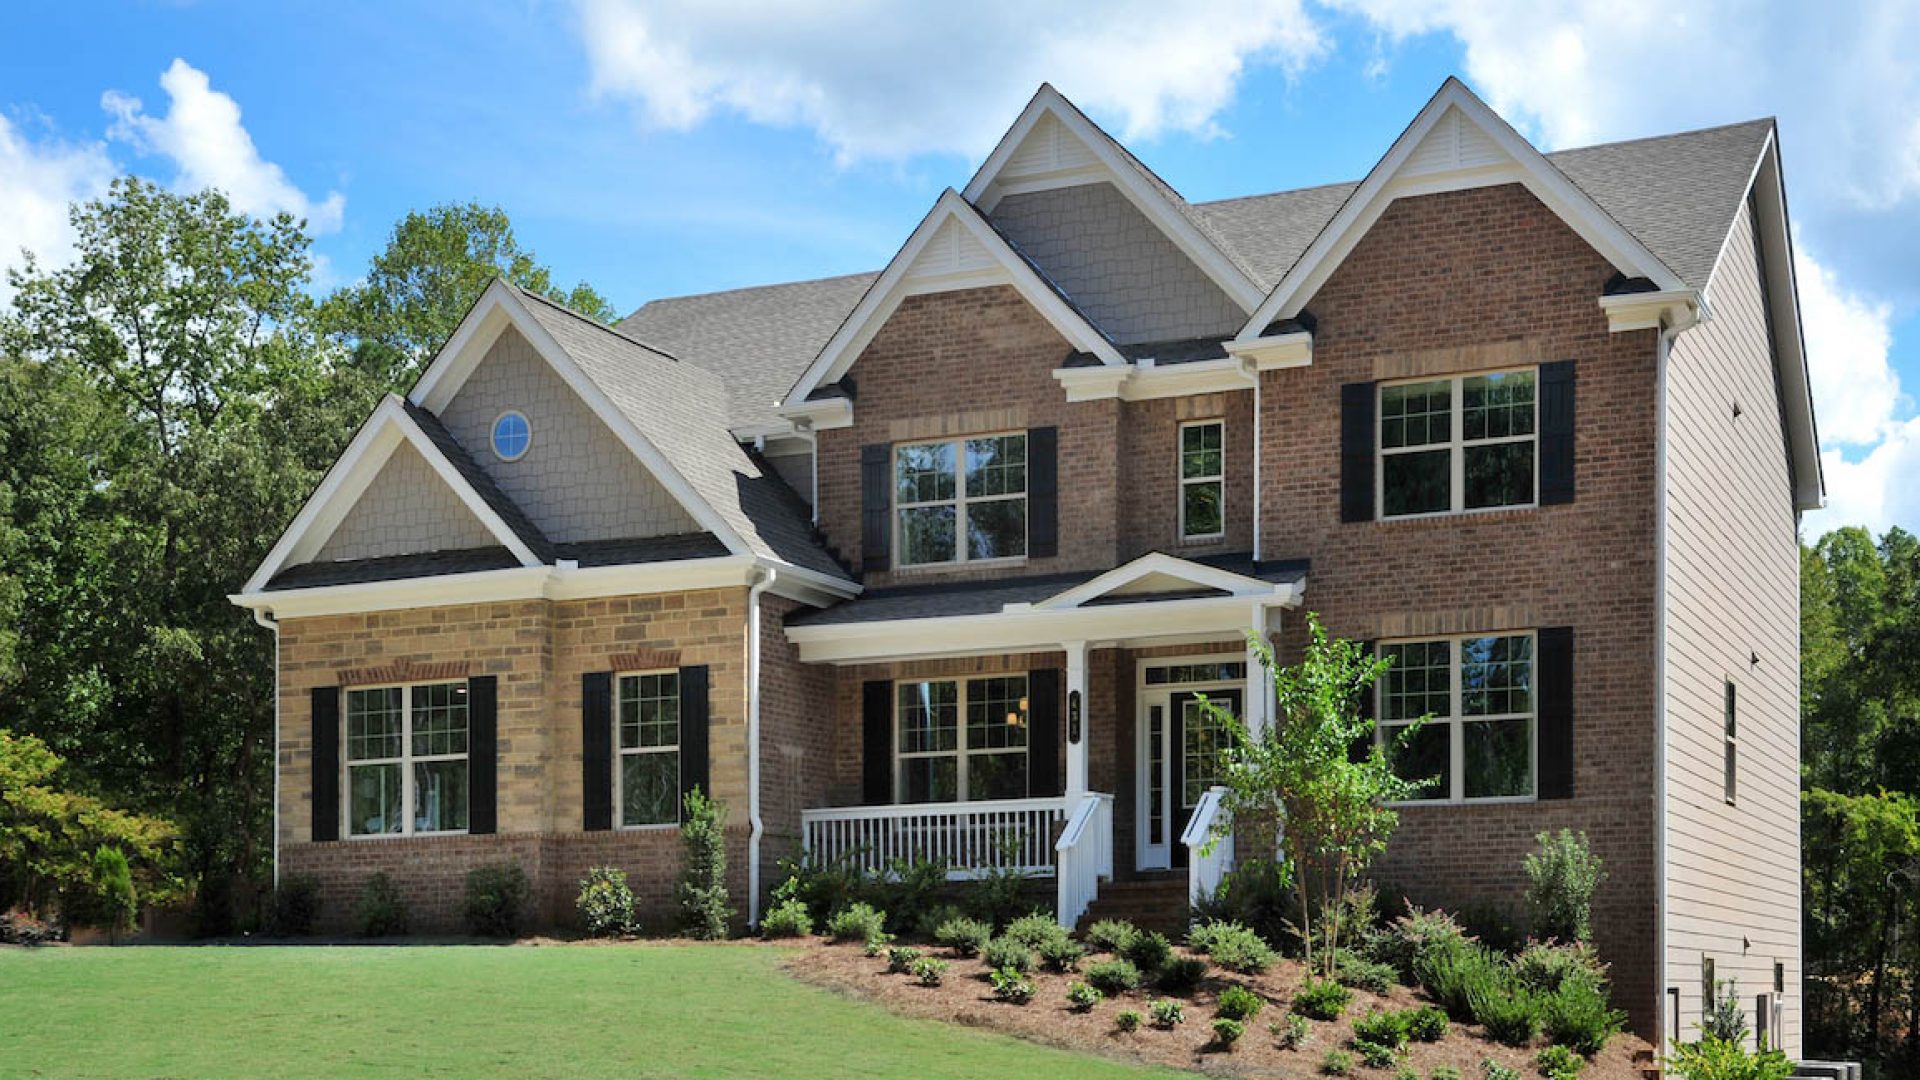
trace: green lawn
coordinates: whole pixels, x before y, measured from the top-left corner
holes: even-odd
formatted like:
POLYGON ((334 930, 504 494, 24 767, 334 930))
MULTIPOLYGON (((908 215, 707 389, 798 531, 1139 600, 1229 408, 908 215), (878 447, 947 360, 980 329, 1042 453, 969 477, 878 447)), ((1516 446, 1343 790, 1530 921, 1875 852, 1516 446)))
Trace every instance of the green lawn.
POLYGON ((798 983, 780 971, 775 950, 744 946, 422 947, 97 948, 0 950, 0 1075, 147 1077, 380 1075, 916 1077, 1045 1077, 1050 1080, 1161 1075, 955 1026, 908 1019, 798 983))

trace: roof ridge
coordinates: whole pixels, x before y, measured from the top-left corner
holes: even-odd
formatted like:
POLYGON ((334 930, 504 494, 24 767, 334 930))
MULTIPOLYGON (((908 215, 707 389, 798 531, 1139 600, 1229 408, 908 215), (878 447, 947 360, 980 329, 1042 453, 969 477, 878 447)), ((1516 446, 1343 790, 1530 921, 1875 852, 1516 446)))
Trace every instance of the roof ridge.
POLYGON ((543 294, 506 282, 523 296, 538 301, 598 330, 609 333, 623 340, 649 350, 676 364, 686 363, 670 351, 640 339, 622 330, 616 325, 606 324, 567 305, 543 294))
POLYGON ((1614 148, 1654 142, 1683 137, 1703 135, 1761 124, 1777 126, 1777 118, 1771 115, 1745 120, 1658 134, 1561 148, 1542 153, 1549 158, 1559 155, 1584 151, 1614 148))
POLYGON ((885 271, 877 269, 846 273, 816 278, 807 278, 742 286, 706 292, 686 293, 649 299, 620 321, 624 322, 630 320, 647 307, 653 304, 682 300, 714 298, 758 291, 791 287, 800 285, 844 281, 856 278, 876 276, 885 271))

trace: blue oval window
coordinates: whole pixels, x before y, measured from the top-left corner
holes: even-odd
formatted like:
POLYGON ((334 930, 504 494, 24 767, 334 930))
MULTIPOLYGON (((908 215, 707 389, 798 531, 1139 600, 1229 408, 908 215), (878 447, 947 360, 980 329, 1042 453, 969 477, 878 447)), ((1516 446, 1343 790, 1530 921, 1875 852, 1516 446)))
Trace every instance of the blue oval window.
POLYGON ((530 444, 531 436, 530 426, 524 415, 516 411, 502 413, 496 420, 492 429, 492 447, 498 458, 507 461, 516 460, 525 454, 530 444))

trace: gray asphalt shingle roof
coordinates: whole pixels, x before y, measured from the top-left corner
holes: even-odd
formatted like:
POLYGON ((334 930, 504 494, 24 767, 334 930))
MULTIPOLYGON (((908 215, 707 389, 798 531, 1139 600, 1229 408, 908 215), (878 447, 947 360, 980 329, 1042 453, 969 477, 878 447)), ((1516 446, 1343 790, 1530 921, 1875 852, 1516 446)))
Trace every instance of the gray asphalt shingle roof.
POLYGON ((512 532, 543 562, 551 561, 554 556, 554 547, 541 531, 505 493, 488 473, 480 467, 434 414, 410 402, 403 402, 409 416, 452 464, 479 496, 505 523, 512 532))

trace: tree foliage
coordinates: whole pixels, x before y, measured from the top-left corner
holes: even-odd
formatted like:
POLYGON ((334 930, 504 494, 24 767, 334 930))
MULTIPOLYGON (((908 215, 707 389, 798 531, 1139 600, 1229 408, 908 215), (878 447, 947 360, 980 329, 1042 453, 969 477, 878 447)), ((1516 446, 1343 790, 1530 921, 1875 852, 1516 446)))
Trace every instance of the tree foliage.
MULTIPOLYGON (((170 874, 174 832, 167 822, 114 808, 98 798, 73 792, 62 759, 37 738, 0 729, 0 911, 18 906, 35 911, 61 907, 64 914, 91 914, 118 897, 105 896, 99 866, 103 851, 116 870, 126 870, 125 887, 131 889, 135 871, 155 891, 165 892, 174 885, 170 874)), ((113 911, 116 920, 132 917, 123 906, 113 911)))

